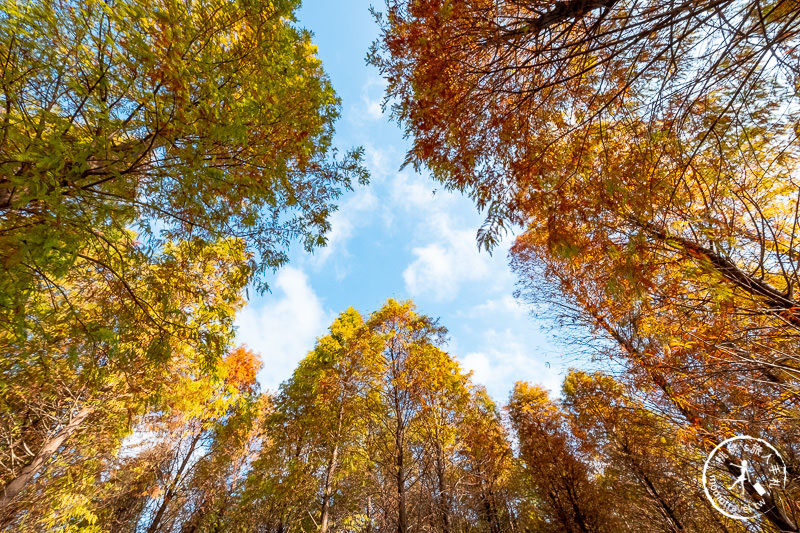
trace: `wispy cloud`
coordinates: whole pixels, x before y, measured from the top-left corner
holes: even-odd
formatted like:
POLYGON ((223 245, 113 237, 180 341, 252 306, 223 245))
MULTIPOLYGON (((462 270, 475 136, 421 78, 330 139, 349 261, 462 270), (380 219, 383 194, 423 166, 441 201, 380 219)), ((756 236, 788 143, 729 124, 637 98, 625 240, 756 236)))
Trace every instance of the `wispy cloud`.
POLYGON ((305 273, 295 267, 284 267, 279 273, 273 285, 274 293, 266 298, 260 306, 248 305, 239 315, 237 321, 237 341, 246 344, 264 358, 265 366, 259 374, 259 381, 263 388, 275 390, 280 383, 290 377, 297 364, 313 347, 317 337, 322 336, 333 319, 333 315, 325 310, 321 301, 311 287, 305 273))
POLYGON ((491 270, 487 256, 478 251, 474 238, 474 232, 467 230, 457 230, 450 227, 451 221, 446 217, 441 217, 440 224, 436 241, 425 246, 413 248, 412 252, 416 259, 402 272, 406 288, 413 297, 431 297, 437 301, 447 301, 455 299, 463 285, 473 282, 478 282, 487 278, 491 270))
POLYGON ((519 336, 510 329, 499 331, 488 329, 483 336, 483 343, 479 350, 471 352, 460 358, 461 363, 464 368, 473 372, 473 382, 485 385, 490 394, 503 403, 508 397, 514 382, 519 381, 526 381, 547 387, 556 397, 560 392, 564 368, 554 360, 552 365, 539 353, 542 348, 525 344, 519 336))
POLYGON ((353 195, 348 198, 330 218, 331 229, 327 236, 327 245, 323 248, 316 250, 310 261, 314 267, 319 268, 325 265, 332 255, 344 257, 350 255, 346 245, 352 237, 357 227, 366 224, 369 220, 367 216, 378 207, 378 200, 372 190, 367 188, 361 188, 353 195))
POLYGON ((475 306, 464 312, 459 313, 459 315, 468 318, 476 318, 500 315, 505 315, 515 318, 526 318, 529 313, 529 308, 524 305, 510 294, 506 293, 494 298, 489 298, 484 302, 475 306))
POLYGON ((434 180, 409 171, 396 173, 392 180, 390 191, 392 203, 404 211, 417 212, 426 216, 419 221, 426 222, 429 216, 447 214, 452 212, 458 199, 455 193, 444 190, 434 180))
POLYGON ((361 94, 360 101, 349 109, 348 117, 355 123, 360 124, 381 120, 383 116, 382 103, 385 91, 386 83, 384 79, 376 74, 367 78, 361 88, 361 94))
POLYGON ((435 182, 418 176, 401 173, 393 179, 391 195, 393 204, 418 221, 414 239, 421 245, 410 248, 414 259, 403 272, 406 289, 413 298, 430 298, 438 302, 451 301, 458 297, 460 289, 466 284, 483 281, 489 278, 492 269, 490 256, 479 251, 476 243, 474 221, 465 221, 459 214, 457 198, 452 192, 437 189, 435 182))

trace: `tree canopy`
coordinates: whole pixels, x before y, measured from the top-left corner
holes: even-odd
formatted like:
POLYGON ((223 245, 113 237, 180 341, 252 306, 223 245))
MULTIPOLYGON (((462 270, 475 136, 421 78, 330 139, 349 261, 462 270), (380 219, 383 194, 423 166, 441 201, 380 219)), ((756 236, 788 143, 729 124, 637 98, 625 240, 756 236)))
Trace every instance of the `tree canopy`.
POLYGON ((509 257, 521 300, 533 303, 591 368, 568 370, 560 393, 517 381, 506 402, 496 403, 450 350, 445 326, 410 302, 390 299, 368 315, 351 307, 339 313, 276 391, 261 391, 257 375, 273 356, 235 345, 235 319, 252 289, 268 290, 270 273, 285 264, 293 241, 310 251, 323 245, 340 195, 368 179, 360 148, 337 152, 333 136, 340 105, 310 37, 293 19, 300 0, 0 0, 0 504, 0 531, 159 533, 427 532, 444 533, 787 532, 800 527, 800 327, 798 134, 800 71, 800 8, 787 0, 697 1, 611 0, 387 0, 385 14, 375 13, 381 34, 367 56, 388 82, 385 102, 412 142, 404 163, 465 194, 487 215, 476 240, 491 251, 512 228, 516 233, 509 257), (781 453, 786 485, 763 487, 729 456, 714 475, 755 502, 759 514, 746 523, 721 514, 704 492, 705 459, 727 439, 745 434, 768 439, 781 453))
MULTIPOLYGON (((730 2, 572 1, 522 3, 509 1, 390 0, 377 19, 383 30, 369 56, 387 80, 386 102, 412 142, 405 163, 427 170, 447 187, 466 192, 487 215, 477 241, 490 250, 510 228, 522 228, 511 250, 511 266, 518 273, 520 298, 549 304, 550 318, 589 327, 571 334, 591 340, 589 352, 619 361, 624 379, 644 395, 651 408, 679 422, 680 432, 705 453, 731 435, 751 434, 787 443, 787 454, 793 454, 797 408, 798 286, 797 262, 798 200, 797 73, 798 8, 786 2, 730 2)), ((614 524, 611 518, 592 518, 588 510, 571 515, 569 528, 592 528, 591 522, 614 524)), ((774 528, 796 530, 796 519, 779 513, 766 517, 774 528)), ((673 504, 657 503, 668 517, 673 504)), ((557 438, 556 429, 546 430, 547 438, 557 438)), ((578 475, 571 493, 583 485, 578 475)))
MULTIPOLYGON (((213 388, 222 380, 220 361, 231 349, 235 312, 241 307, 248 285, 267 288, 266 273, 285 263, 289 242, 299 239, 307 249, 323 245, 337 197, 356 180, 366 181, 359 148, 339 157, 332 145, 333 127, 340 105, 316 55, 309 33, 296 27, 292 16, 299 2, 8 1, 0 9, 0 287, 0 402, 2 442, 0 511, 5 517, 26 516, 26 525, 56 517, 29 511, 40 496, 55 508, 86 507, 87 502, 47 499, 74 497, 56 487, 81 489, 75 477, 100 473, 105 456, 113 453, 143 415, 172 410, 175 392, 195 379, 213 388)), ((208 423, 197 421, 198 431, 212 432, 208 423)))

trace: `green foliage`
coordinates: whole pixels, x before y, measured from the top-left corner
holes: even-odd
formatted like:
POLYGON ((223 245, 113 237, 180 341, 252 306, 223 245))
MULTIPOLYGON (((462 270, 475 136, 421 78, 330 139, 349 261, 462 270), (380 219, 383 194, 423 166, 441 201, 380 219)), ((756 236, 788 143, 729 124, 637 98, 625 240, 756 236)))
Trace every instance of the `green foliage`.
POLYGON ((283 264, 290 241, 299 239, 307 249, 324 244, 335 199, 356 180, 367 183, 359 149, 339 157, 332 145, 333 126, 340 106, 310 42, 310 34, 292 24, 297 2, 221 1, 5 1, 0 12, 0 352, 0 464, 0 524, 22 517, 19 527, 96 527, 91 500, 96 481, 141 416, 171 417, 181 413, 189 420, 224 417, 233 384, 248 382, 246 370, 219 366, 233 339, 233 322, 248 283, 266 289, 265 273, 283 264), (201 400, 210 389, 219 393, 216 403, 201 400))

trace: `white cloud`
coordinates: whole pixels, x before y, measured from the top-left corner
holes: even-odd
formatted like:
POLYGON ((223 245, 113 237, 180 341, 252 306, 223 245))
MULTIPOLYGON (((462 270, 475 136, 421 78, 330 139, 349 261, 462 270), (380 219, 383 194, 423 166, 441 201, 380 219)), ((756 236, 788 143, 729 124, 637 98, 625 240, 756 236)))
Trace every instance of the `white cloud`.
POLYGON ((473 371, 473 382, 486 386, 488 391, 494 398, 503 404, 508 397, 515 381, 526 381, 543 386, 551 391, 552 397, 558 397, 561 388, 563 367, 559 361, 548 362, 542 358, 541 348, 524 344, 510 328, 500 332, 490 328, 484 335, 484 344, 479 351, 470 352, 460 359, 463 368, 468 371, 473 371))
POLYGON ((307 276, 299 269, 285 266, 279 273, 273 285, 273 294, 266 297, 264 304, 257 307, 250 305, 240 312, 237 321, 237 341, 245 344, 263 357, 264 367, 259 374, 259 381, 264 389, 276 390, 279 384, 289 378, 297 364, 314 346, 317 337, 323 335, 333 318, 331 313, 325 311, 321 302, 309 284, 307 276))
MULTIPOLYGON (((405 172, 401 174, 397 174, 404 156, 404 153, 400 147, 393 145, 385 145, 379 147, 369 141, 362 143, 365 151, 364 156, 364 162, 370 172, 370 179, 373 190, 376 184, 384 184, 387 178, 391 178, 393 182, 397 176, 404 176, 405 172)), ((392 194, 390 199, 395 200, 392 194)))
POLYGON ((499 298, 493 299, 487 299, 484 303, 474 306, 462 316, 473 318, 477 317, 482 318, 488 315, 507 314, 520 318, 525 318, 528 314, 528 309, 510 294, 502 294, 499 298))
POLYGON ((381 98, 372 99, 365 93, 362 97, 362 102, 364 106, 366 116, 373 120, 377 120, 380 119, 383 113, 381 105, 381 98))
POLYGON ((346 254, 346 244, 353 234, 353 222, 338 211, 330 217, 331 229, 327 235, 327 242, 325 247, 314 250, 314 255, 310 257, 310 262, 317 268, 322 267, 328 260, 332 254, 336 251, 346 254))
MULTIPOLYGON (((488 381, 492 381, 492 365, 487 354, 480 352, 471 352, 461 359, 461 366, 467 371, 473 371, 473 381, 486 386, 488 381)), ((501 400, 502 396, 495 399, 501 400)))
POLYGON ((403 272, 406 288, 413 297, 430 297, 437 301, 449 301, 456 297, 462 285, 471 282, 476 282, 486 279, 491 272, 489 255, 480 253, 475 242, 473 230, 458 230, 452 228, 450 217, 445 214, 436 214, 431 221, 432 235, 435 236, 435 241, 425 246, 413 248, 412 252, 416 258, 403 272), (438 227, 438 232, 432 229, 438 227))
POLYGON ((454 192, 444 190, 433 179, 406 172, 400 172, 394 178, 391 185, 391 198, 393 203, 407 211, 417 210, 423 213, 435 213, 440 215, 453 210, 456 197, 454 192))
POLYGON ((361 101, 357 104, 353 106, 348 115, 355 123, 360 124, 370 121, 376 121, 382 119, 383 115, 382 104, 386 86, 386 81, 377 75, 368 78, 361 88, 361 101))
MULTIPOLYGON (((397 209, 407 213, 404 218, 417 220, 415 235, 419 245, 410 249, 414 259, 403 272, 406 290, 413 298, 430 298, 437 302, 451 301, 458 297, 460 289, 467 283, 486 282, 491 276, 492 270, 497 270, 497 264, 488 253, 479 251, 476 240, 477 215, 470 204, 457 193, 445 190, 431 179, 416 174, 401 172, 394 176, 391 183, 391 203, 397 209)), ((499 268, 504 271, 508 269, 502 260, 499 268)))

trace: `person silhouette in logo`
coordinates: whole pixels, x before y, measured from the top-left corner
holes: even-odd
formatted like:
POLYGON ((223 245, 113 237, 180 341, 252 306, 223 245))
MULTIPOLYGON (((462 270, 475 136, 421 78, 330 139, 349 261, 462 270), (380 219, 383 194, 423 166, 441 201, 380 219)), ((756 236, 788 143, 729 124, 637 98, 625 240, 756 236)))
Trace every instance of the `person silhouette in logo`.
POLYGON ((748 470, 749 466, 747 460, 743 460, 740 466, 740 473, 738 477, 728 488, 729 490, 737 485, 741 485, 741 493, 744 494, 745 490, 744 484, 745 480, 750 481, 749 473, 748 470))

